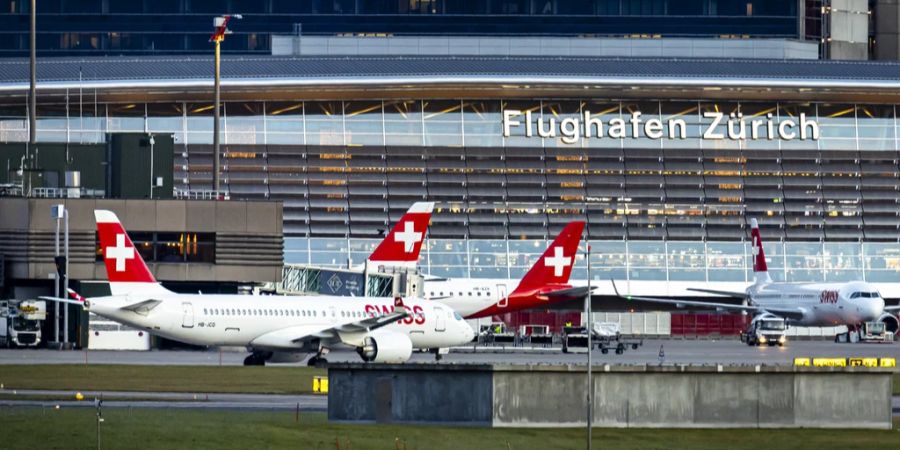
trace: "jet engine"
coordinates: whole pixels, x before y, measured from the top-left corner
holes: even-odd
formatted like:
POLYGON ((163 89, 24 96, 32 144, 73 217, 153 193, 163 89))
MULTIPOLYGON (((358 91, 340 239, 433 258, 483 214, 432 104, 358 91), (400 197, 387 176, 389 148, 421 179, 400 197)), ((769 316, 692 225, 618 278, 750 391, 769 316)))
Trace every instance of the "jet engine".
POLYGON ((366 362, 393 363, 402 363, 407 361, 411 357, 412 349, 412 343, 408 336, 404 334, 392 331, 384 330, 377 330, 367 335, 363 340, 363 345, 357 348, 357 352, 362 359, 366 362))
POLYGON ((885 313, 876 320, 885 324, 885 330, 888 331, 893 332, 895 336, 895 340, 897 335, 900 330, 900 319, 896 316, 890 313, 885 313))

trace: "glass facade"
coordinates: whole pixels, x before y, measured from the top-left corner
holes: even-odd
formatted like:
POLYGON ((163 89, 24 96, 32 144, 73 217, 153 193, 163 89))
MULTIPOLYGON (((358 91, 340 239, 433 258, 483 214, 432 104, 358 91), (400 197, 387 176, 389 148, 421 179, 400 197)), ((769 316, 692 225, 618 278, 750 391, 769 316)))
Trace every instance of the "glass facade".
MULTIPOLYGON (((591 263, 592 279, 599 281, 608 280, 710 282, 753 282, 751 245, 747 242, 644 241, 591 241, 592 250, 591 263)), ((900 278, 900 247, 897 243, 853 242, 766 242, 764 242, 770 275, 774 281, 801 282, 838 282, 858 280, 895 284, 900 278)), ((419 266, 422 271, 434 276, 512 279, 521 278, 550 242, 534 239, 512 240, 445 240, 430 237, 425 244, 419 266)), ((339 268, 362 264, 380 239, 285 238, 285 264, 303 264, 339 268)), ((583 254, 579 254, 572 275, 573 279, 587 279, 587 272, 583 254)))
MULTIPOLYGON (((44 54, 107 54, 186 53, 209 52, 213 16, 227 13, 242 14, 244 18, 232 26, 234 32, 223 44, 223 52, 246 53, 270 53, 270 35, 301 32, 309 34, 377 36, 410 34, 423 35, 545 35, 637 37, 643 38, 676 37, 742 38, 759 37, 800 38, 798 2, 775 0, 372 0, 144 0, 126 2, 111 0, 40 0, 37 13, 37 50, 44 54), (692 27, 683 26, 687 19, 692 27)), ((0 56, 26 56, 28 49, 28 0, 9 0, 0 11, 0 56)), ((820 2, 805 0, 806 33, 821 31, 810 19, 820 14, 820 2)), ((818 41, 821 34, 804 36, 818 41)))
MULTIPOLYGON (((759 218, 774 279, 792 281, 867 279, 871 281, 894 281, 900 274, 900 150, 896 105, 774 102, 621 101, 594 98, 495 100, 469 99, 413 100, 225 102, 223 113, 222 180, 233 199, 271 199, 284 201, 285 262, 341 267, 361 263, 385 231, 415 201, 430 200, 438 203, 423 256, 424 268, 434 275, 515 278, 528 268, 548 240, 570 220, 587 220, 587 233, 597 252, 592 265, 600 279, 744 282, 750 277, 746 222, 759 218), (773 130, 786 120, 800 121, 801 116, 817 123, 818 139, 766 137, 766 122, 757 126, 758 139, 752 139, 753 120, 771 117, 773 130), (603 133, 569 139, 562 133, 565 119, 603 122, 603 133), (713 139, 703 135, 737 133, 737 124, 715 123, 718 114, 746 117, 746 139, 713 139), (504 134, 504 117, 511 109, 529 114, 536 127, 531 134, 521 125, 504 134), (645 125, 622 138, 611 131, 618 118, 630 131, 637 111, 645 125), (663 124, 659 134, 650 123, 654 119, 663 124), (679 121, 673 136, 665 128, 679 121)), ((149 132, 175 135, 175 189, 192 192, 212 188, 212 105, 205 103, 77 103, 71 95, 69 104, 38 104, 38 139, 45 142, 103 142, 111 132, 149 132)), ((0 142, 25 142, 27 135, 24 104, 0 105, 0 142)))

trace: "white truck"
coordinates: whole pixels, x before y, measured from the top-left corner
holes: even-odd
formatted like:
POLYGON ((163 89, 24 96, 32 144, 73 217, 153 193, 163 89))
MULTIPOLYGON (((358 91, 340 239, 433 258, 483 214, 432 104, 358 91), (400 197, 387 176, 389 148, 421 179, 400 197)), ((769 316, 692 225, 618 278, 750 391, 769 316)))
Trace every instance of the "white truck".
POLYGON ((42 323, 46 318, 46 302, 38 300, 26 300, 22 301, 12 300, 0 300, 0 346, 9 348, 18 347, 37 347, 41 341, 41 331, 42 323))
POLYGON ((740 335, 741 341, 750 346, 761 346, 763 345, 784 347, 786 340, 787 323, 783 318, 763 316, 753 319, 747 329, 740 335))

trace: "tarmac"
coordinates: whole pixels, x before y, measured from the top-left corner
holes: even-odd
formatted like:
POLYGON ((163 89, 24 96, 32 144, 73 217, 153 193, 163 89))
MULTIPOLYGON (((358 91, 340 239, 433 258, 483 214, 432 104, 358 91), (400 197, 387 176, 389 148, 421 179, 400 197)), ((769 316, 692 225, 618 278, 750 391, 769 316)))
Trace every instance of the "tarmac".
MULTIPOLYGON (((603 354, 596 349, 592 355, 593 364, 648 364, 739 365, 791 365, 795 357, 892 357, 900 359, 900 343, 886 344, 841 344, 830 341, 793 341, 782 347, 750 347, 735 340, 656 340, 647 340, 637 349, 628 348, 623 355, 611 353, 603 354)), ((120 351, 24 349, 7 350, 0 350, 0 366, 8 364, 101 364, 172 365, 242 365, 246 352, 231 350, 190 351, 186 350, 120 351)), ((451 353, 443 356, 441 363, 520 364, 585 364, 586 354, 563 354, 559 347, 552 348, 544 347, 510 348, 477 346, 454 348, 451 353)), ((326 355, 329 362, 360 362, 358 355, 352 350, 338 349, 326 355)), ((434 362, 434 354, 414 353, 410 362, 434 362)), ((302 362, 280 365, 305 365, 302 362)))

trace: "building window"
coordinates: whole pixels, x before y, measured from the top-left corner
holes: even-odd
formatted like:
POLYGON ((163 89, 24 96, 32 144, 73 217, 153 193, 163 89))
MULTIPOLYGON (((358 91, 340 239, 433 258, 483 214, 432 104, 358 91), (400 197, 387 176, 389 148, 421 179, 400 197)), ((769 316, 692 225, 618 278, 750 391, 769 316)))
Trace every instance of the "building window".
MULTIPOLYGON (((215 233, 195 233, 189 232, 175 233, 133 232, 129 234, 135 247, 145 262, 186 263, 215 263, 215 233)), ((103 255, 99 243, 99 237, 96 237, 95 260, 99 262, 103 261, 103 255)))

